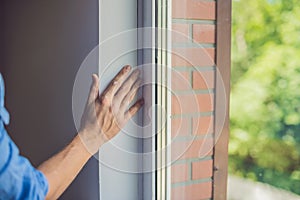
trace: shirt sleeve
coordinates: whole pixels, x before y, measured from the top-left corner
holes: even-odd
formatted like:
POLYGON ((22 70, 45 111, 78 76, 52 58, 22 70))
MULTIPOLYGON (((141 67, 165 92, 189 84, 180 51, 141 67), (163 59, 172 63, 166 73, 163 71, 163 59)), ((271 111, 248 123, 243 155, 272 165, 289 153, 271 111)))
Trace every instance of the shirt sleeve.
POLYGON ((9 115, 8 111, 4 108, 4 100, 5 90, 3 77, 0 72, 0 200, 22 200, 40 200, 44 199, 48 191, 48 183, 46 178, 40 171, 36 170, 26 158, 19 155, 19 150, 7 133, 5 129, 4 124, 9 124, 9 115))
POLYGON ((19 151, 17 147, 11 139, 4 128, 3 124, 0 119, 0 184, 0 200, 5 199, 40 200, 44 199, 48 191, 48 183, 46 177, 39 171, 32 166, 28 159, 19 155, 19 151))

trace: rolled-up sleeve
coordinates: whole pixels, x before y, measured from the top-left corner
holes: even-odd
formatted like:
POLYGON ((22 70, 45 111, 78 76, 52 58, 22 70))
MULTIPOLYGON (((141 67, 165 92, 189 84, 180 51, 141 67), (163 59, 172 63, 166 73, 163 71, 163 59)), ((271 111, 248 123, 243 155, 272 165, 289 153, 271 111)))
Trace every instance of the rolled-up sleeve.
POLYGON ((1 130, 0 133, 0 150, 1 154, 0 159, 0 200, 13 199, 21 199, 40 200, 44 199, 48 191, 48 185, 46 177, 39 171, 34 168, 27 159, 19 155, 19 150, 8 135, 3 125, 0 125, 1 130))

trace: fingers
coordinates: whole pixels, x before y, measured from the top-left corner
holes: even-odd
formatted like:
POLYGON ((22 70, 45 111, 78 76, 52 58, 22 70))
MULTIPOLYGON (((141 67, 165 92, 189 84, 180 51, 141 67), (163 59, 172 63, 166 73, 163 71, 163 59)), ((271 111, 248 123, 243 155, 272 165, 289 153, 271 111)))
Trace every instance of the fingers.
POLYGON ((88 99, 88 103, 90 103, 94 102, 97 98, 99 94, 99 79, 97 75, 95 74, 93 74, 92 77, 92 84, 90 88, 90 91, 88 99))
POLYGON ((128 64, 127 66, 123 67, 119 72, 113 79, 105 90, 102 94, 103 97, 108 97, 106 98, 112 99, 112 98, 116 92, 120 87, 124 81, 127 76, 128 73, 130 72, 131 68, 128 64))
POLYGON ((144 100, 142 99, 140 99, 126 112, 125 117, 125 121, 127 121, 138 112, 139 109, 143 106, 144 102, 144 100))
POLYGON ((132 100, 133 100, 137 93, 140 85, 141 84, 141 80, 139 80, 141 79, 137 80, 131 88, 131 89, 127 94, 122 101, 120 105, 120 110, 124 110, 125 112, 125 110, 128 106, 132 100))
POLYGON ((137 69, 132 72, 132 73, 123 84, 120 88, 115 96, 115 100, 114 100, 117 106, 118 106, 130 91, 134 83, 138 80, 140 72, 138 69, 137 69))

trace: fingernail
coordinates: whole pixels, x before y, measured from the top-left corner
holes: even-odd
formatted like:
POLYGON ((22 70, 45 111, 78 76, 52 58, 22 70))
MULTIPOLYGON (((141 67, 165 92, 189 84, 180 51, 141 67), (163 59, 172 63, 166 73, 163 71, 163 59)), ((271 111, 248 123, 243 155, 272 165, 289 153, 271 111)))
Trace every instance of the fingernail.
POLYGON ((131 68, 131 66, 129 65, 125 66, 124 68, 126 72, 130 70, 131 68))

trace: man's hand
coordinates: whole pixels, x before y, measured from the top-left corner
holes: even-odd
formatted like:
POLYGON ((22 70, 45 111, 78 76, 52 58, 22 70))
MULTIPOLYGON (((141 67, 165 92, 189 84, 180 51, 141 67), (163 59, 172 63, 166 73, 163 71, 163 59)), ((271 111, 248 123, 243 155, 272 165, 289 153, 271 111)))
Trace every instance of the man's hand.
POLYGON ((38 169, 43 172, 48 181, 49 189, 46 199, 56 199, 61 195, 74 179, 85 164, 90 158, 92 154, 96 153, 101 145, 115 136, 124 126, 129 119, 140 109, 143 104, 143 100, 141 99, 136 102, 128 109, 129 104, 134 98, 138 90, 140 84, 139 71, 135 70, 130 75, 131 67, 126 65, 116 76, 111 82, 103 94, 99 96, 99 80, 97 76, 93 74, 93 81, 83 116, 81 122, 81 126, 79 134, 60 152, 41 164, 38 169))
POLYGON ((125 125, 132 116, 140 109, 144 102, 141 98, 128 109, 129 105, 135 97, 141 82, 139 75, 140 74, 139 70, 134 70, 130 75, 131 67, 125 65, 110 83, 103 93, 99 96, 99 78, 94 73, 93 77, 93 81, 88 99, 81 121, 81 125, 79 133, 81 139, 88 151, 92 154, 96 153, 101 145, 115 136, 125 125))

